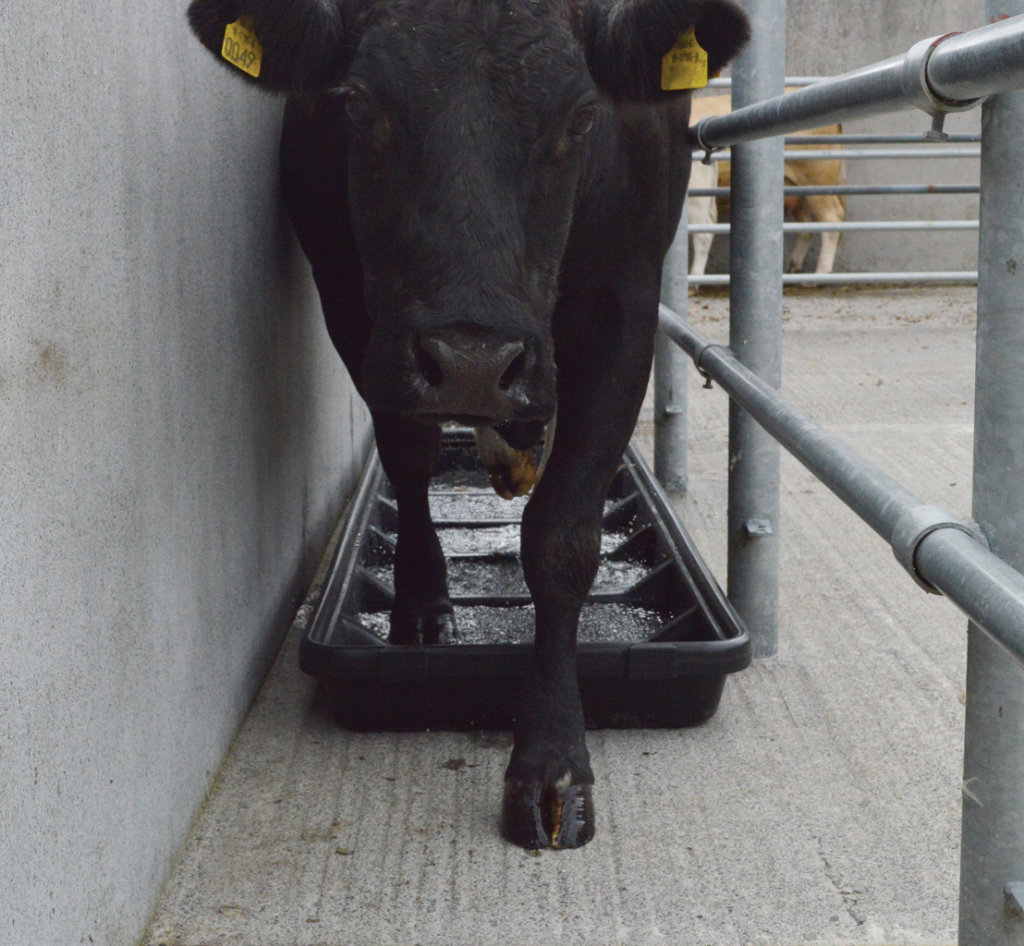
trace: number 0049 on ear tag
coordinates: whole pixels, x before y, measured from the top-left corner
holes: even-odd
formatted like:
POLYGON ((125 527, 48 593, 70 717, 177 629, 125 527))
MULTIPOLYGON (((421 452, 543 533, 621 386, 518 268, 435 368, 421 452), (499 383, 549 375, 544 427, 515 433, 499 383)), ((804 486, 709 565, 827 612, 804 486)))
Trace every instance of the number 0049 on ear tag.
POLYGON ((702 88, 706 87, 708 82, 708 54, 697 42, 693 28, 679 36, 674 47, 662 59, 661 90, 671 91, 702 88))
POLYGON ((254 78, 259 76, 262 59, 262 48, 248 18, 243 18, 226 26, 221 56, 226 60, 254 78))

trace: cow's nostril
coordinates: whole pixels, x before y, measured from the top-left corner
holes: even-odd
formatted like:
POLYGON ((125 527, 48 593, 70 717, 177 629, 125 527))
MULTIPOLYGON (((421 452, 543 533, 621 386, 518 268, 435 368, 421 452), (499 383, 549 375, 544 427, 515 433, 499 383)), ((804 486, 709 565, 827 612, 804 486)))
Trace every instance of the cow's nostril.
POLYGON ((455 416, 483 418, 505 422, 533 405, 537 356, 535 347, 528 338, 512 341, 498 331, 484 326, 442 326, 413 336, 406 360, 410 389, 419 400, 419 412, 455 416))
POLYGON ((416 345, 415 352, 418 370, 431 387, 440 387, 444 382, 444 374, 436 359, 426 350, 422 343, 416 345))
POLYGON ((520 351, 511 362, 500 377, 498 384, 501 389, 507 391, 518 381, 523 378, 527 365, 526 351, 520 351))

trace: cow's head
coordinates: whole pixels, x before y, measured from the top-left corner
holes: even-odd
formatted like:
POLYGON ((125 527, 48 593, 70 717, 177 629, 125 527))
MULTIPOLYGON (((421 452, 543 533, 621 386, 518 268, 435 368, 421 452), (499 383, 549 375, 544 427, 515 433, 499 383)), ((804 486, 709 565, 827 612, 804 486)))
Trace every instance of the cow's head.
POLYGON ((208 0, 193 0, 188 17, 205 46, 220 55, 227 25, 242 19, 263 46, 258 85, 279 92, 328 91, 342 101, 348 125, 349 198, 356 239, 365 276, 365 300, 374 328, 364 363, 363 390, 372 406, 491 423, 545 421, 555 407, 555 375, 550 324, 557 293, 559 272, 590 144, 611 120, 610 101, 655 102, 677 94, 660 90, 661 61, 681 33, 693 26, 715 72, 747 39, 747 19, 730 0, 208 0))

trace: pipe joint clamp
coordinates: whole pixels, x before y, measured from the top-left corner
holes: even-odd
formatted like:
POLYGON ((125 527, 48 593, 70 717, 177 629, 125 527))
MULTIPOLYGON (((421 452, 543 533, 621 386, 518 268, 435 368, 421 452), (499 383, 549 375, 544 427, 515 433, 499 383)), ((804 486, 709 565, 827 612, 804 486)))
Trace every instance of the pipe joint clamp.
POLYGON ((697 371, 705 380, 704 387, 710 389, 712 385, 710 376, 702 364, 703 356, 711 349, 720 349, 728 354, 732 354, 731 349, 727 346, 713 342, 702 341, 696 345, 692 354, 692 359, 697 371))
POLYGON ((700 162, 705 165, 710 165, 712 156, 716 151, 722 150, 721 147, 717 147, 706 144, 703 140, 703 130, 709 118, 704 118, 688 130, 688 139, 692 146, 697 150, 701 150, 705 152, 704 158, 700 162))
POLYGON ((977 107, 987 96, 970 100, 956 101, 943 98, 932 87, 928 79, 928 67, 929 61, 936 48, 945 40, 961 34, 958 32, 953 32, 923 40, 915 44, 906 54, 904 60, 904 80, 906 87, 912 94, 916 93, 914 106, 933 116, 954 112, 966 111, 977 107))
POLYGON ((894 529, 891 542, 895 557, 921 588, 932 594, 943 594, 918 572, 916 564, 917 551, 922 541, 933 532, 945 528, 952 528, 966 533, 976 540, 980 540, 978 532, 943 508, 932 505, 921 505, 904 514, 898 521, 894 529))

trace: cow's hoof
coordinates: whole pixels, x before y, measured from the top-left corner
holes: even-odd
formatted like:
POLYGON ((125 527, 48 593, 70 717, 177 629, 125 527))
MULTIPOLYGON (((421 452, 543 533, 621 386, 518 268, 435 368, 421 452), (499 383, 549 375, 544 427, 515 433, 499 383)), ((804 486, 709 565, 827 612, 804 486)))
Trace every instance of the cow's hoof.
POLYGON ((595 836, 592 785, 560 784, 543 786, 518 784, 506 780, 502 817, 501 832, 505 839, 521 847, 532 850, 543 848, 565 849, 582 847, 595 836))
POLYGON ((457 639, 457 626, 450 604, 434 608, 427 608, 409 613, 392 611, 389 639, 390 643, 398 645, 434 645, 440 643, 450 643, 457 639))
POLYGON ((500 458, 501 462, 488 466, 488 473, 491 484, 497 494, 506 500, 525 495, 530 492, 537 479, 538 469, 531 451, 514 451, 509 449, 500 458))

